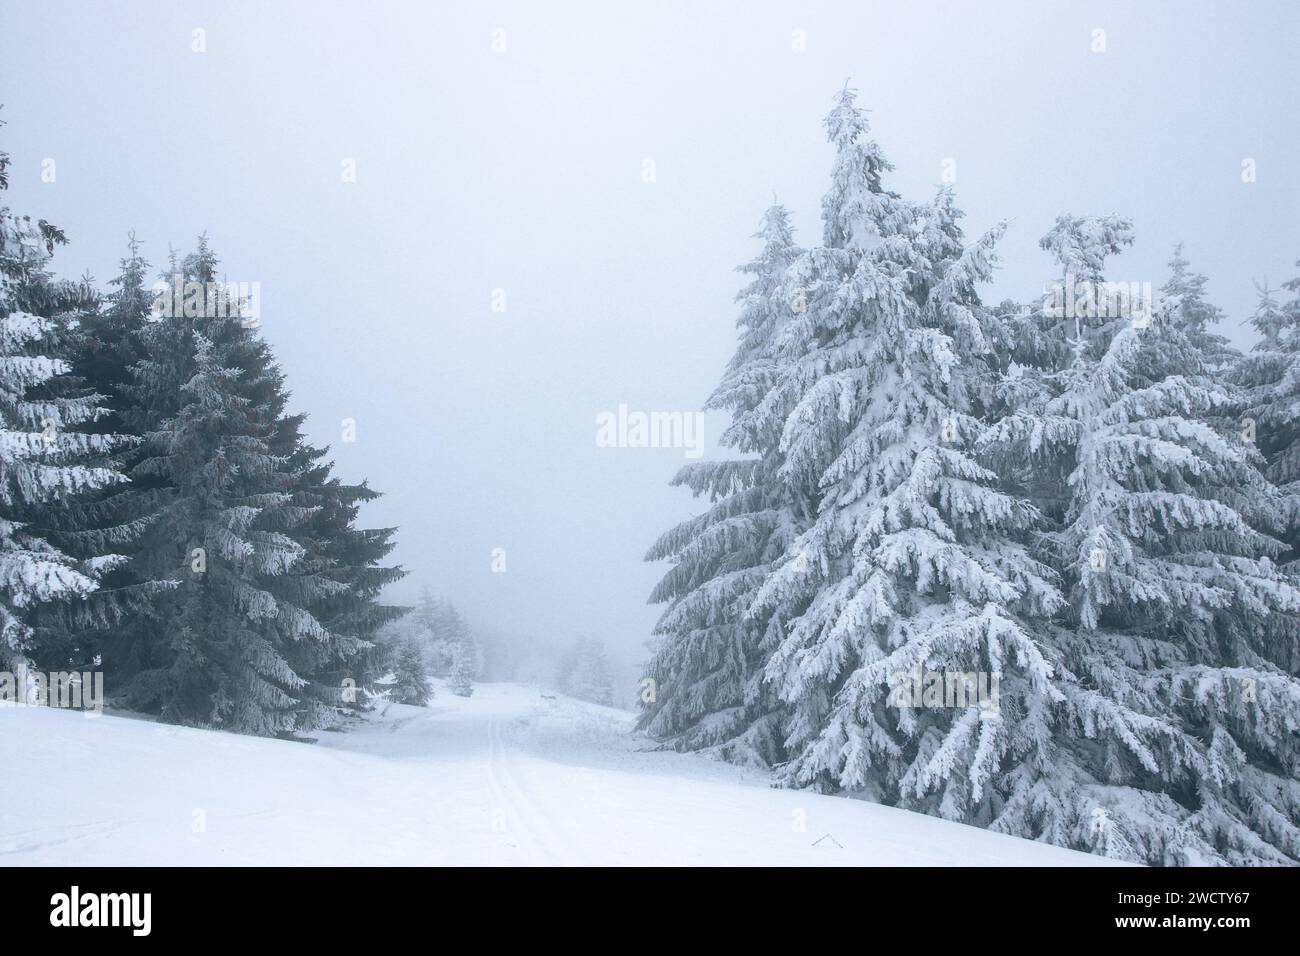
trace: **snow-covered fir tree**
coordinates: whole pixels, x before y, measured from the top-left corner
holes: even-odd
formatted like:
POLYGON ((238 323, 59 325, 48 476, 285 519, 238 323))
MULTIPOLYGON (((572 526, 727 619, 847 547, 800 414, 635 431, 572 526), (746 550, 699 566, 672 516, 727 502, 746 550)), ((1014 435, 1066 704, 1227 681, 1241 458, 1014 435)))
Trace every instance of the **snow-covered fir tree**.
POLYGON ((889 803, 1143 863, 1276 863, 1296 860, 1300 695, 1296 672, 1300 591, 1274 561, 1287 550, 1277 536, 1295 526, 1286 417, 1296 308, 1266 299, 1257 322, 1267 342, 1240 368, 1249 410, 1276 428, 1258 450, 1232 425, 1244 395, 1224 379, 1236 356, 1212 328, 1223 315, 1205 300, 1206 281, 1177 249, 1158 301, 1106 279, 1106 260, 1133 242, 1131 223, 1119 217, 1061 216, 1042 242, 1062 270, 1056 290, 1041 306, 984 308, 975 289, 990 276, 1000 227, 967 244, 950 192, 916 203, 885 190, 888 165, 847 88, 826 121, 836 160, 823 208, 823 245, 787 257, 765 280, 773 304, 798 291, 800 307, 768 323, 750 321, 722 388, 746 462, 688 467, 678 479, 715 500, 715 509, 667 534, 650 555, 675 562, 653 597, 670 601, 651 673, 658 685, 642 725, 672 744, 778 764, 787 783, 855 791, 889 803), (932 698, 934 674, 995 678, 994 700, 953 702, 950 681, 932 698), (749 734, 770 742, 774 726, 784 735, 774 746, 734 747, 749 734), (1265 457, 1280 490, 1254 466, 1265 457))
POLYGON ((1239 362, 1233 377, 1245 394, 1239 426, 1244 439, 1254 444, 1262 456, 1265 475, 1279 488, 1284 502, 1283 517, 1286 523, 1287 562, 1300 558, 1300 415, 1296 414, 1300 407, 1300 276, 1285 283, 1281 292, 1262 285, 1252 323, 1260 338, 1250 353, 1239 362))
POLYGON ((784 335, 791 362, 783 377, 798 399, 784 426, 782 475, 790 482, 820 489, 815 519, 759 591, 754 607, 800 606, 765 671, 791 709, 784 776, 791 783, 858 790, 889 802, 972 822, 986 818, 997 799, 996 778, 1014 748, 1017 714, 1050 704, 1052 669, 1033 638, 1033 624, 1058 610, 1062 599, 1049 573, 1021 541, 1034 520, 1033 510, 994 488, 996 476, 973 456, 990 387, 994 315, 980 303, 975 286, 989 278, 1002 225, 967 245, 958 224, 960 214, 946 189, 931 202, 910 202, 883 189, 885 162, 851 90, 845 88, 825 123, 836 154, 831 190, 823 203, 824 245, 806 257, 808 308, 784 335), (967 706, 933 706, 903 690, 934 673, 998 675, 1001 710, 971 693, 967 706))
POLYGON ((443 602, 434 596, 428 587, 422 587, 419 600, 413 608, 406 622, 410 630, 417 635, 423 643, 431 643, 436 635, 443 610, 443 602))
POLYGON ((1191 271, 1191 261, 1184 255, 1183 244, 1178 243, 1169 262, 1170 276, 1160 290, 1163 307, 1169 314, 1169 320, 1176 323, 1191 346, 1201 353, 1200 365, 1205 374, 1222 379, 1225 374, 1229 374, 1241 357, 1225 338, 1211 328, 1225 320, 1224 311, 1206 300, 1208 279, 1204 274, 1191 271))
MULTIPOLYGON (((1190 307, 1185 280, 1166 286, 1170 297, 1148 314, 1080 311, 1053 326, 1072 338, 1064 367, 1015 376, 1006 388, 1014 409, 984 436, 993 457, 1064 479, 1067 496, 1040 505, 1048 560, 1063 578, 1070 601, 1037 639, 1053 671, 1053 702, 1025 714, 1016 734, 1022 745, 1000 779, 993 828, 1149 864, 1278 862, 1292 860, 1299 845, 1296 728, 1300 726, 1300 686, 1282 661, 1296 641, 1297 590, 1270 561, 1282 548, 1268 533, 1280 496, 1252 465, 1248 448, 1214 430, 1209 421, 1233 405, 1234 395, 1212 381, 1219 355, 1205 349, 1205 322, 1190 307)), ((1105 257, 1132 241, 1127 222, 1061 217, 1041 245, 1054 253, 1065 273, 1103 282, 1105 257)), ((1023 473, 1008 467, 1001 470, 1010 485, 1023 473)))
MULTIPOLYGON (((128 391, 147 417, 146 441, 149 452, 130 472, 144 494, 162 503, 131 557, 142 580, 176 582, 176 587, 136 615, 105 642, 105 662, 130 677, 130 702, 172 720, 271 735, 310 729, 332 721, 349 703, 347 691, 360 683, 370 634, 396 612, 373 605, 376 591, 401 571, 373 566, 391 546, 388 531, 354 531, 355 508, 372 493, 330 480, 319 451, 305 446, 300 435, 301 417, 285 415, 287 392, 265 342, 256 336, 235 303, 199 300, 204 306, 159 318, 144 331, 145 358, 134 367, 128 391)), ((219 296, 215 258, 202 240, 197 251, 174 268, 182 281, 198 283, 205 296, 219 296)))
MULTIPOLYGON (((110 552, 96 551, 71 555, 59 549, 42 530, 58 513, 79 499, 124 480, 110 459, 126 442, 115 435, 83 432, 80 428, 103 414, 102 396, 78 388, 70 380, 71 337, 75 316, 93 307, 97 296, 83 284, 55 281, 46 270, 56 246, 66 241, 62 232, 47 222, 13 214, 7 206, 0 206, 0 669, 19 672, 33 656, 45 664, 65 666, 71 651, 64 627, 56 627, 57 638, 44 633, 37 616, 50 607, 80 605, 98 587, 98 579, 124 559, 110 552)), ((0 151, 0 189, 7 188, 9 156, 0 151)))
POLYGON ((478 652, 472 631, 464 618, 451 600, 434 596, 427 587, 422 589, 421 597, 410 618, 409 627, 411 637, 423 648, 431 673, 444 679, 449 674, 458 649, 462 645, 469 647, 469 656, 474 663, 473 670, 477 671, 478 652))
MULTIPOLYGON (((289 514, 296 517, 284 530, 305 553, 288 572, 266 583, 268 591, 308 612, 330 635, 328 640, 298 641, 290 646, 285 658, 295 672, 309 679, 302 693, 317 706, 320 720, 328 720, 335 707, 356 702, 354 693, 340 693, 380 676, 367 668, 367 648, 385 626, 401 619, 408 609, 381 603, 383 589, 405 577, 404 569, 381 564, 395 546, 395 528, 358 528, 357 523, 360 507, 380 496, 364 482, 358 485, 346 484, 333 475, 333 464, 325 459, 328 450, 309 445, 301 433, 305 416, 280 414, 272 450, 284 459, 291 477, 289 514)), ((288 396, 281 387, 277 405, 288 396)))
MULTIPOLYGON (((129 395, 130 369, 144 357, 142 337, 153 299, 146 285, 148 266, 133 235, 118 275, 112 280, 105 301, 82 313, 71 337, 71 378, 85 395, 102 395, 103 413, 77 426, 78 431, 94 435, 128 434, 132 439, 115 453, 112 465, 127 474, 150 452, 139 439, 147 428, 146 414, 129 395)), ((79 496, 45 518, 44 524, 49 540, 70 555, 85 557, 112 551, 129 556, 159 507, 151 479, 126 484, 116 483, 94 494, 79 496)), ((155 594, 172 586, 174 582, 141 580, 129 559, 106 571, 100 581, 100 588, 80 602, 53 605, 39 612, 42 626, 60 661, 69 665, 100 660, 103 637, 118 628, 126 617, 143 607, 155 594)))
POLYGON ((452 654, 452 659, 447 678, 448 685, 453 694, 464 697, 472 696, 473 684, 474 663, 472 646, 462 642, 455 645, 452 654))
POLYGON ((473 640, 467 623, 452 601, 444 599, 439 602, 437 612, 433 620, 430 645, 430 659, 435 673, 444 676, 449 675, 458 654, 465 648, 467 660, 474 661, 473 640))
POLYGON ((392 702, 418 706, 426 706, 433 695, 433 690, 426 673, 423 654, 420 648, 411 642, 403 641, 396 650, 393 659, 393 670, 394 682, 388 687, 392 702))
POLYGON ((79 323, 74 364, 77 374, 105 396, 106 412, 101 423, 108 422, 121 432, 130 433, 138 424, 128 387, 131 381, 131 368, 144 357, 142 336, 149 320, 155 297, 149 286, 150 265, 143 255, 140 241, 132 233, 128 238, 127 255, 121 260, 118 274, 108 282, 110 288, 101 307, 84 315, 79 323))
POLYGON ((758 257, 738 269, 752 279, 738 294, 740 342, 722 380, 705 407, 732 412, 732 422, 720 442, 748 457, 687 464, 672 481, 710 499, 710 510, 671 529, 648 551, 647 560, 671 560, 673 565, 651 595, 650 602, 670 602, 656 628, 657 648, 647 671, 655 690, 645 702, 640 724, 652 735, 680 749, 716 748, 725 758, 770 764, 782 754, 781 703, 763 679, 763 668, 782 632, 778 613, 746 614, 769 568, 789 551, 792 541, 810 517, 809 501, 790 494, 789 485, 778 476, 781 459, 779 446, 786 406, 777 388, 783 356, 778 344, 780 334, 806 307, 806 292, 792 284, 790 270, 802 251, 796 246, 786 209, 778 204, 768 209, 755 236, 762 244, 758 257))
POLYGON ((182 408, 147 437, 156 455, 137 466, 140 473, 161 475, 171 482, 172 492, 157 522, 148 530, 139 558, 158 575, 172 575, 181 585, 147 613, 148 625, 140 635, 144 665, 132 685, 136 703, 180 722, 210 723, 264 735, 299 730, 299 694, 305 682, 284 660, 287 640, 324 638, 322 625, 301 608, 281 602, 265 588, 266 579, 288 572, 305 553, 290 537, 258 520, 265 510, 288 505, 288 481, 267 444, 274 419, 240 387, 249 369, 241 369, 228 341, 218 345, 198 332, 193 335, 193 371, 182 387, 182 408))

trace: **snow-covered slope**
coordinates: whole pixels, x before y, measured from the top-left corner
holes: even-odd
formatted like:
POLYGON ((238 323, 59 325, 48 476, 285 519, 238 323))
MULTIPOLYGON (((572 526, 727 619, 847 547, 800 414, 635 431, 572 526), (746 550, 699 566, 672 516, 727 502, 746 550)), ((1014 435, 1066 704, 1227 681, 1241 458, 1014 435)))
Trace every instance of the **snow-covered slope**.
POLYGON ((173 727, 122 716, 93 717, 47 709, 0 708, 0 865, 423 864, 645 864, 822 865, 877 864, 1091 865, 1105 860, 861 801, 769 788, 766 777, 696 756, 648 751, 625 712, 564 699, 543 699, 535 688, 489 683, 464 700, 440 688, 429 709, 392 705, 352 734, 322 734, 319 744, 309 745, 173 727))

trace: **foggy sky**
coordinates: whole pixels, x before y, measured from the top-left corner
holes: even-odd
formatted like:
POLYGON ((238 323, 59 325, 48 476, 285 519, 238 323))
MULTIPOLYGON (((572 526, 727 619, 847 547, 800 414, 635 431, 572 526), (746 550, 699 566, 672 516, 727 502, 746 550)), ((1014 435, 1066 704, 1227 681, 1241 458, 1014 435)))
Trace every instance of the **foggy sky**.
MULTIPOLYGON (((1296 50, 1300 13, 1297 3, 849 3, 793 4, 717 3, 106 3, 9 0, 0 9, 0 141, 14 159, 7 205, 62 226, 73 243, 55 256, 57 274, 111 279, 133 228, 155 266, 206 230, 229 279, 261 282, 262 326, 286 372, 311 442, 330 445, 345 480, 367 479, 386 496, 363 513, 364 524, 401 527, 395 559, 413 573, 391 596, 412 601, 422 585, 455 598, 473 623, 561 640, 587 632, 634 656, 659 612, 645 598, 663 569, 640 561, 658 534, 703 506, 666 482, 686 460, 683 450, 597 448, 595 416, 618 408, 688 412, 702 405, 733 349, 737 266, 757 250, 749 237, 774 194, 792 209, 802 244, 820 241, 819 205, 832 161, 820 120, 849 78, 895 171, 888 184, 913 199, 932 195, 950 158, 970 237, 1007 217, 1002 270, 984 300, 1037 298, 1054 269, 1036 243, 1059 211, 1132 217, 1139 243, 1111 263, 1113 280, 1164 282, 1171 245, 1179 240, 1230 319, 1223 332, 1247 346, 1255 279, 1288 280, 1300 255, 1296 50), (342 419, 357 420, 357 442, 340 442, 342 419), (491 573, 492 549, 505 549, 507 573, 491 573), (1256 160, 1257 182, 1241 182, 1244 158, 1256 160), (343 160, 356 160, 356 183, 341 182, 343 160), (53 158, 57 181, 41 182, 42 160, 53 158), (194 29, 205 30, 206 53, 192 51, 194 29), (1106 52, 1093 53, 1094 29, 1105 30, 1106 52), (505 313, 492 311, 493 290, 505 290, 505 313), (807 52, 793 52, 794 30, 805 30, 807 52), (493 52, 493 29, 504 29, 505 53, 493 52)), ((708 455, 726 420, 708 417, 708 455)))

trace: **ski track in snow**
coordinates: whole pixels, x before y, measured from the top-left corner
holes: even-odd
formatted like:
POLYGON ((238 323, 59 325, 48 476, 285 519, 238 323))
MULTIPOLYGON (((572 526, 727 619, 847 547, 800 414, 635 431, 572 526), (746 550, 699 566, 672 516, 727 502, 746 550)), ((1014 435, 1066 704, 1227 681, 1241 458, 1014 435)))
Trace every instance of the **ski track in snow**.
POLYGON ((551 812, 539 804, 525 787, 520 785, 519 756, 517 751, 507 745, 502 732, 500 718, 494 717, 489 720, 489 733, 492 751, 489 760, 489 766, 501 804, 502 819, 508 833, 512 825, 519 827, 527 841, 532 842, 534 854, 540 848, 541 854, 539 862, 552 862, 561 865, 590 864, 571 841, 567 841, 557 828, 561 826, 551 812))
POLYGON ((457 698, 440 685, 428 709, 384 704, 349 734, 323 732, 314 746, 167 726, 127 715, 92 718, 46 709, 0 708, 0 865, 363 865, 367 864, 526 865, 1096 865, 1110 861, 858 800, 771 788, 769 775, 692 755, 657 751, 632 730, 632 714, 563 698, 543 699, 536 689, 509 684, 481 684, 470 698, 457 698))

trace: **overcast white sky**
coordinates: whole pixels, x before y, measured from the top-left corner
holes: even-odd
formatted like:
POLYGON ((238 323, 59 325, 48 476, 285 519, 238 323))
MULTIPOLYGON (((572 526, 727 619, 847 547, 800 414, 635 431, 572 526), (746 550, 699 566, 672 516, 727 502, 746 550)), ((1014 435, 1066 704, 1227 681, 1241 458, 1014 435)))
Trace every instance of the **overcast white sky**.
MULTIPOLYGON (((1037 297, 1051 268, 1035 243, 1058 212, 1119 213, 1134 219, 1139 245, 1114 262, 1113 279, 1162 283, 1170 246, 1181 238, 1244 345, 1255 279, 1286 280, 1300 254, 1300 102, 1296 74, 1300 3, 1189 3, 616 3, 66 2, 7 0, 0 10, 0 139, 15 161, 7 204, 63 226, 73 243, 56 258, 60 274, 111 278, 132 228, 156 264, 206 229, 232 280, 261 282, 263 321, 316 443, 331 443, 345 479, 367 478, 387 495, 363 515, 367 524, 401 526, 396 558, 414 573, 394 597, 413 598, 422 583, 454 597, 475 622, 560 639, 585 631, 633 654, 658 614, 644 599, 662 570, 639 560, 659 533, 700 506, 666 482, 685 459, 681 450, 597 449, 594 417, 606 409, 698 409, 733 348, 735 265, 754 253, 749 237, 774 192, 794 211, 801 241, 814 243, 830 159, 820 123, 834 93, 850 77, 896 170, 891 185, 913 198, 931 194, 949 157, 971 234, 1007 217, 1003 271, 985 299, 1037 297), (339 443, 341 420, 357 419, 357 443, 339 443), (505 548, 508 573, 491 574, 491 550, 505 548), (356 159, 357 182, 340 182, 343 159, 356 159), (507 312, 491 312, 492 290, 505 289, 507 312), (1256 160, 1257 182, 1241 182, 1244 158, 1256 160), (56 182, 40 181, 44 159, 56 160, 56 182), (206 53, 192 52, 194 29, 206 31, 206 53), (654 159, 658 181, 642 182, 644 159, 654 159), (1094 29, 1105 30, 1106 52, 1092 52, 1094 29), (794 30, 806 31, 806 53, 792 51, 794 30), (505 30, 506 52, 492 52, 495 28, 505 30)), ((710 417, 710 445, 724 423, 710 417)))

